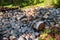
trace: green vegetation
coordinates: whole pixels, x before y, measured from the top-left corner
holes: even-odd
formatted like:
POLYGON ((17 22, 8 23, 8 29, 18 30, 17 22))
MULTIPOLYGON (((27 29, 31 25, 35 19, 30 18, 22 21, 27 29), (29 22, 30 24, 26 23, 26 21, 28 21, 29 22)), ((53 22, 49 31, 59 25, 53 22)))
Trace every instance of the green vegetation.
POLYGON ((43 6, 41 5, 46 6, 49 5, 47 6, 51 5, 50 6, 52 5, 55 6, 60 7, 59 3, 60 5, 60 0, 0 0, 0 6, 5 6, 10 7, 16 6, 23 7, 30 6, 34 5, 34 6, 36 5, 43 6), (11 5, 12 5, 13 6, 11 6, 11 5))

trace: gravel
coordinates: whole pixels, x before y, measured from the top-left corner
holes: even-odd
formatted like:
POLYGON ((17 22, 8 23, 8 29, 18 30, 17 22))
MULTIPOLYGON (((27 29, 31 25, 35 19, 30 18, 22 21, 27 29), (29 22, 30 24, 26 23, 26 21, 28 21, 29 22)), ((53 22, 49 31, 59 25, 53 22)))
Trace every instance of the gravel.
MULTIPOLYGON (((39 35, 41 33, 37 31, 38 32, 35 32, 31 25, 35 23, 36 23, 36 21, 44 21, 46 26, 52 26, 59 23, 60 21, 60 8, 55 9, 57 8, 46 8, 48 9, 44 8, 37 8, 36 11, 35 15, 36 14, 35 16, 30 15, 29 17, 27 16, 26 15, 22 10, 22 12, 17 9, 15 10, 4 11, 0 13, 0 27, 1 25, 0 30, 1 31, 3 32, 0 34, 3 34, 3 38, 6 37, 10 37, 10 35, 15 36, 17 38, 19 38, 21 35, 30 33, 35 35, 39 35), (30 20, 30 18, 31 18, 31 19, 30 20), (37 20, 37 19, 38 19, 39 20, 37 20)), ((34 15, 34 14, 33 13, 33 15, 34 15)), ((42 30, 42 32, 43 32, 43 31, 42 30)))

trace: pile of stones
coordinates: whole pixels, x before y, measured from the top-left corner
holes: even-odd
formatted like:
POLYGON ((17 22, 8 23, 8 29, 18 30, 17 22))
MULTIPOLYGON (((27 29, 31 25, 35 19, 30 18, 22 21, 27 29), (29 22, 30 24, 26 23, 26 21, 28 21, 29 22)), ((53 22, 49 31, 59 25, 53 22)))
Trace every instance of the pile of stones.
MULTIPOLYGON (((60 24, 60 8, 37 8, 37 9, 35 9, 35 11, 33 12, 32 13, 30 11, 26 13, 26 11, 21 11, 17 9, 14 9, 14 10, 4 10, 2 12, 0 12, 0 33, 3 36, 3 39, 4 37, 10 38, 10 36, 14 36, 14 38, 19 38, 21 35, 23 35, 23 34, 29 34, 30 33, 30 34, 34 34, 35 37, 41 34, 41 32, 43 32, 43 29, 45 28, 48 27, 50 28, 53 27, 54 25, 56 25, 56 24, 60 24), (41 30, 37 30, 34 28, 34 25, 38 25, 39 23, 38 22, 43 21, 45 25, 44 25, 44 28, 42 28, 41 30), (30 13, 31 13, 31 16, 30 13), (32 14, 32 13, 34 13, 32 14), (29 14, 28 13, 29 13, 29 14)), ((56 27, 59 27, 59 25, 57 25, 56 27)), ((35 26, 36 28, 37 26, 35 26)), ((41 28, 41 27, 40 27, 41 28)), ((17 40, 17 39, 16 40, 17 40)))

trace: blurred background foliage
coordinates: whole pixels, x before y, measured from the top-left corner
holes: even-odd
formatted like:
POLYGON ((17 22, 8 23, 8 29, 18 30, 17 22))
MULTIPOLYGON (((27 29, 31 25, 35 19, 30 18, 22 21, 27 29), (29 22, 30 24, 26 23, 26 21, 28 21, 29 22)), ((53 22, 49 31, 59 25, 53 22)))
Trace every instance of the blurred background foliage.
POLYGON ((51 5, 55 6, 60 7, 60 0, 0 0, 0 6, 9 6, 7 5, 18 6, 23 7, 33 5, 40 4, 47 5, 51 5))

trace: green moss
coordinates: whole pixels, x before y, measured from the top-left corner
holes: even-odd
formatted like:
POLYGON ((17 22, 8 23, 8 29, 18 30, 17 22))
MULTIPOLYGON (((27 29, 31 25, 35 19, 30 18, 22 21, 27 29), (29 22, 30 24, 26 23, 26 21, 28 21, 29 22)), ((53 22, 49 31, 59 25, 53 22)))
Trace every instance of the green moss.
POLYGON ((52 31, 49 29, 45 29, 44 33, 45 32, 46 33, 50 33, 52 31))
POLYGON ((54 38, 50 37, 50 40, 54 40, 54 38))

